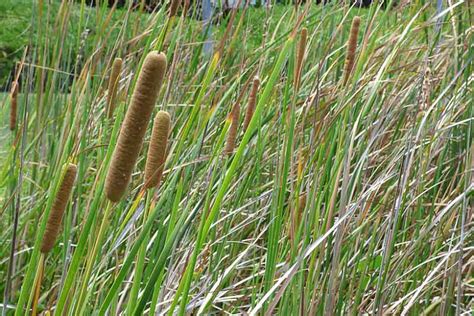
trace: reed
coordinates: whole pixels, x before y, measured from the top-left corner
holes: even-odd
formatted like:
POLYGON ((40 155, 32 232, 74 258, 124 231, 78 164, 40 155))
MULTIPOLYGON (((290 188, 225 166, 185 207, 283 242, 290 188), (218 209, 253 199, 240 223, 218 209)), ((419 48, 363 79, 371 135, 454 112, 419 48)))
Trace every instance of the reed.
POLYGON ((305 51, 306 50, 307 40, 308 31, 307 28, 303 28, 300 33, 300 40, 298 45, 298 49, 296 57, 295 80, 294 78, 295 86, 295 91, 298 91, 300 86, 301 76, 305 51))
POLYGON ((107 116, 109 119, 113 117, 113 114, 116 107, 117 95, 118 86, 123 62, 121 58, 115 58, 112 66, 108 84, 107 105, 107 116))
POLYGON ((229 154, 233 153, 236 144, 236 140, 238 129, 240 112, 240 108, 239 103, 235 104, 230 114, 231 125, 230 126, 228 134, 225 148, 224 153, 229 154))
POLYGON ((73 164, 69 164, 67 167, 59 188, 54 200, 49 216, 47 223, 45 232, 43 236, 41 247, 40 249, 43 254, 50 252, 54 245, 59 232, 65 210, 72 191, 73 186, 76 178, 77 170, 77 166, 73 164))
POLYGON ((170 131, 170 115, 165 111, 159 111, 155 116, 150 144, 148 151, 145 169, 145 182, 144 187, 147 189, 158 186, 162 177, 165 162, 169 131, 170 131))
POLYGON ((343 84, 344 86, 348 83, 355 64, 355 57, 357 46, 357 42, 360 24, 361 20, 359 16, 355 16, 352 21, 352 25, 351 26, 349 39, 347 45, 346 57, 344 67, 343 84))
POLYGON ((132 98, 130 106, 126 113, 112 158, 111 164, 106 177, 105 189, 107 198, 113 202, 119 201, 123 196, 130 181, 132 172, 142 147, 145 134, 166 70, 167 62, 164 54, 153 51, 147 55, 143 64, 132 98))
POLYGON ((15 80, 12 85, 12 89, 10 95, 10 102, 11 100, 10 109, 10 130, 12 131, 16 129, 17 121, 17 108, 18 88, 18 84, 15 80))
POLYGON ((243 125, 243 130, 246 131, 252 118, 253 114, 255 110, 256 102, 257 95, 260 83, 260 79, 256 76, 253 81, 252 88, 250 93, 247 107, 243 125))

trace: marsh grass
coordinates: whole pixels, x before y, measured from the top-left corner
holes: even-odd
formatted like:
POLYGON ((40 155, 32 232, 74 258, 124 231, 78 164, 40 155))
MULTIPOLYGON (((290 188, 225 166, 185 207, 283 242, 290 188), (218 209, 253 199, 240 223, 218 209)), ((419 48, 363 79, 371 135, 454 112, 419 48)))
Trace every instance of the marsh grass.
POLYGON ((452 315, 469 314, 472 276, 473 127, 472 8, 468 2, 451 3, 439 16, 430 4, 415 3, 385 11, 375 5, 367 9, 335 5, 277 6, 236 11, 220 25, 213 25, 216 54, 204 56, 201 24, 178 11, 170 17, 168 4, 151 13, 140 10, 109 8, 104 4, 92 8, 66 1, 51 6, 41 0, 31 7, 29 47, 22 72, 17 103, 17 128, 13 134, 8 129, 9 95, 2 96, 0 207, 0 289, 4 294, 5 314, 24 315, 37 299, 36 312, 63 315, 91 314, 106 315, 249 313, 290 315, 357 314, 452 315), (147 66, 146 55, 158 49, 168 57, 161 88, 151 100, 140 139, 134 144, 133 163, 127 170, 127 181, 114 203, 106 200, 108 170, 114 166, 114 151, 121 138, 140 83, 140 70, 147 66), (172 116, 162 182, 156 187, 145 189, 146 151, 152 140, 151 116, 160 109, 172 116), (63 218, 63 229, 46 259, 41 255, 41 242, 46 231, 48 216, 61 183, 61 166, 73 161, 77 166, 77 180, 63 218), (110 68, 116 55, 124 58, 113 121, 107 119, 107 88, 110 68), (252 115, 245 115, 243 128, 238 128, 230 156, 225 146, 236 122, 227 118, 237 104, 247 111, 253 103, 252 115), (33 291, 39 266, 43 265, 42 286, 33 291), (359 32, 351 32, 351 20, 360 15, 359 32), (348 68, 348 42, 358 43, 349 50, 356 57, 348 68), (434 27, 442 19, 439 31, 434 27))

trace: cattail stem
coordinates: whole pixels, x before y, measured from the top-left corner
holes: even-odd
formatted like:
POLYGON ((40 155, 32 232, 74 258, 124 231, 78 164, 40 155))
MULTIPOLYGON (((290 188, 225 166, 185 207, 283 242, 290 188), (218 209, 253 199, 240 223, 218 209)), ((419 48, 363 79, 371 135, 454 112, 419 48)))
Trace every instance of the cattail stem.
POLYGON ((307 28, 303 28, 301 31, 300 35, 300 39, 296 58, 295 79, 294 78, 295 86, 295 91, 298 91, 300 86, 302 67, 303 69, 303 64, 304 54, 306 49, 307 39, 307 35, 308 33, 307 28))
POLYGON ((94 263, 95 263, 97 254, 99 247, 102 243, 102 241, 105 231, 105 227, 107 227, 109 222, 108 218, 111 211, 113 207, 113 203, 109 200, 107 200, 105 210, 100 227, 94 241, 92 250, 88 254, 85 271, 84 271, 82 287, 79 293, 79 298, 75 307, 74 315, 82 315, 83 313, 82 309, 85 302, 87 288, 94 263))
POLYGON ((155 117, 153 127, 145 168, 145 182, 144 186, 146 190, 158 186, 162 177, 166 156, 168 137, 170 129, 170 115, 164 111, 159 111, 155 117))
POLYGON ((233 107, 231 114, 230 112, 230 116, 231 124, 229 130, 226 144, 224 153, 228 154, 232 154, 235 148, 239 122, 240 111, 240 107, 238 103, 233 107))
POLYGON ((45 254, 41 252, 40 256, 37 269, 33 288, 32 289, 32 293, 33 299, 32 303, 31 314, 32 316, 36 316, 37 314, 37 307, 40 293, 41 285, 44 273, 44 266, 45 254))
POLYGON ((10 108, 10 130, 12 131, 16 129, 17 119, 17 103, 18 89, 18 85, 16 81, 12 83, 12 88, 10 97, 11 101, 10 108))
POLYGON ((346 58, 344 68, 344 72, 343 83, 344 87, 348 82, 354 67, 355 61, 355 55, 357 46, 357 42, 360 24, 361 19, 357 15, 353 19, 351 28, 350 32, 350 36, 347 45, 346 58))
POLYGON ((260 83, 259 77, 255 77, 253 81, 252 89, 250 93, 245 117, 243 126, 243 130, 246 131, 252 118, 253 114, 255 110, 257 94, 260 83))
POLYGON ((112 66, 108 84, 107 105, 107 116, 109 119, 113 117, 113 114, 116 107, 117 93, 120 76, 121 71, 123 62, 121 58, 116 58, 114 61, 112 66))
POLYGON ((156 52, 150 52, 146 57, 135 88, 130 106, 127 112, 118 138, 106 179, 105 189, 107 198, 113 202, 117 202, 122 198, 131 179, 131 175, 141 150, 144 138, 162 83, 166 69, 166 58, 164 54, 160 54, 156 52))
MULTIPOLYGON (((146 251, 146 243, 143 243, 140 247, 137 256, 133 281, 132 287, 130 292, 129 301, 130 302, 127 307, 129 316, 133 314, 133 310, 135 306, 134 302, 136 302, 138 298, 139 290, 142 278, 143 271, 145 263, 146 251)), ((145 225, 148 216, 150 212, 151 199, 153 195, 151 190, 146 190, 145 204, 142 225, 145 225)))

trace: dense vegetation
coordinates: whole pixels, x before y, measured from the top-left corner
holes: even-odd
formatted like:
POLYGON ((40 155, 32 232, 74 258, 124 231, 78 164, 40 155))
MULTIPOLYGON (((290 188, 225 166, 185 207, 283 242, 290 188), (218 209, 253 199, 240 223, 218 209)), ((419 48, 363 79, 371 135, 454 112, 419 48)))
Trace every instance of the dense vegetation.
POLYGON ((174 314, 327 315, 337 314, 468 315, 473 311, 473 172, 474 165, 473 8, 469 1, 459 1, 439 10, 428 2, 403 3, 387 11, 375 5, 365 9, 335 4, 248 8, 235 11, 211 27, 212 53, 203 48, 207 36, 200 21, 190 18, 183 6, 173 16, 165 5, 153 13, 109 8, 106 4, 92 8, 72 2, 37 2, 32 5, 10 2, 0 4, 25 17, 9 25, 9 32, 0 33, 0 45, 14 47, 0 67, 6 91, 1 95, 0 164, 0 288, 5 314, 108 315, 174 314))

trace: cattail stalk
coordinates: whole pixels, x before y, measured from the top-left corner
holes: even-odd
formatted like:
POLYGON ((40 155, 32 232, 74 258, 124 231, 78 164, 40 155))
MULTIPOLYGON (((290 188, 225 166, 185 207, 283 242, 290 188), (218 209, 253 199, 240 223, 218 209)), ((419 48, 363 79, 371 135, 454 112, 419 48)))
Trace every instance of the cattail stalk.
MULTIPOLYGON (((154 121, 151 138, 146 161, 145 171, 144 188, 149 189, 159 186, 162 176, 166 159, 168 138, 170 127, 170 115, 164 111, 159 111, 156 115, 154 121)), ((145 263, 146 249, 146 245, 142 244, 138 252, 135 269, 133 282, 129 296, 129 301, 133 302, 137 300, 142 278, 143 270, 145 263)), ((144 225, 150 211, 151 196, 153 192, 147 190, 146 194, 145 209, 143 220, 144 225)), ((133 314, 134 304, 129 304, 127 308, 128 314, 133 314)))
POLYGON ((59 232, 63 217, 75 180, 77 172, 77 167, 73 164, 69 164, 67 167, 58 191, 52 206, 46 226, 45 232, 43 236, 42 244, 40 249, 42 253, 46 254, 46 253, 50 252, 54 245, 59 232))
POLYGON ((257 94, 260 83, 259 77, 255 77, 253 81, 252 89, 250 93, 244 121, 243 126, 243 130, 246 131, 252 118, 254 111, 255 111, 256 101, 257 94))
POLYGON ((349 80, 351 74, 353 70, 355 62, 355 56, 360 23, 361 19, 357 15, 353 19, 351 28, 350 32, 350 36, 347 45, 346 57, 345 61, 344 70, 343 85, 345 86, 349 80))
POLYGON ((147 189, 158 186, 162 177, 165 162, 169 131, 170 131, 170 115, 164 111, 159 111, 155 117, 149 149, 148 151, 145 169, 145 182, 144 187, 147 189))
POLYGON ((41 285, 44 273, 44 268, 45 254, 41 252, 40 256, 35 277, 34 283, 34 287, 32 288, 33 294, 33 298, 31 310, 31 314, 32 316, 36 316, 37 314, 37 309, 40 293, 41 285))
POLYGON ((224 152, 227 154, 232 154, 235 148, 238 129, 239 120, 240 112, 240 107, 238 103, 237 102, 233 108, 231 113, 230 114, 231 125, 230 126, 227 138, 227 140, 224 152))
POLYGON ((10 130, 12 131, 16 129, 17 119, 17 106, 18 88, 18 84, 16 81, 12 83, 12 88, 10 97, 11 101, 10 114, 10 130))
POLYGON ((107 105, 107 117, 112 118, 116 105, 118 85, 123 62, 121 58, 115 58, 112 66, 108 84, 107 105))
POLYGON ((117 142, 112 158, 111 164, 106 179, 105 188, 107 197, 110 201, 115 202, 119 201, 123 196, 130 181, 132 172, 142 147, 144 137, 165 74, 167 62, 164 54, 153 51, 147 55, 144 62, 134 91, 129 109, 127 111, 117 142))
POLYGON ((44 264, 45 256, 50 252, 54 245, 60 230, 61 225, 65 209, 69 200, 76 177, 77 171, 77 166, 73 164, 69 164, 66 169, 55 197, 48 219, 42 241, 40 252, 41 252, 39 261, 32 290, 33 299, 31 309, 31 316, 37 316, 37 311, 38 301, 40 294, 41 285, 44 271, 44 264))
POLYGON ((304 54, 306 49, 308 30, 307 32, 307 28, 303 28, 300 34, 300 38, 296 59, 295 80, 294 79, 295 85, 295 91, 298 91, 299 89, 301 79, 301 75, 303 64, 304 54))

